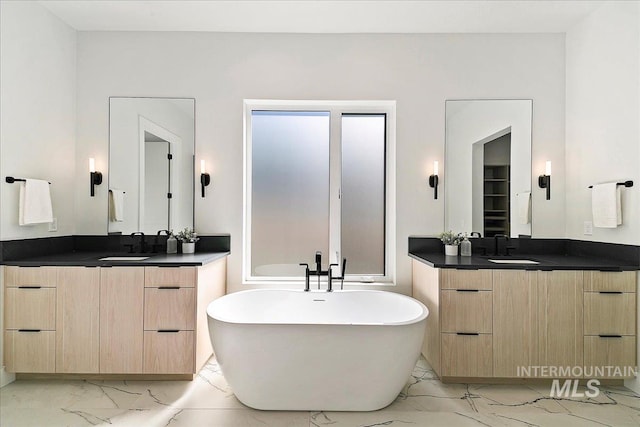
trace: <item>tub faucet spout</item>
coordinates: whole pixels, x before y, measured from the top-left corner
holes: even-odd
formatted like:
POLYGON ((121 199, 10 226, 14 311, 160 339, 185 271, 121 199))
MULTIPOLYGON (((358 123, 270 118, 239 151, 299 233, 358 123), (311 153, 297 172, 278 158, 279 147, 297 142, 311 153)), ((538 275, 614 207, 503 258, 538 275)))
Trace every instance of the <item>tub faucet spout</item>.
POLYGON ((309 265, 306 263, 301 263, 299 265, 301 266, 305 266, 305 287, 304 291, 307 292, 311 291, 310 290, 310 274, 309 265))

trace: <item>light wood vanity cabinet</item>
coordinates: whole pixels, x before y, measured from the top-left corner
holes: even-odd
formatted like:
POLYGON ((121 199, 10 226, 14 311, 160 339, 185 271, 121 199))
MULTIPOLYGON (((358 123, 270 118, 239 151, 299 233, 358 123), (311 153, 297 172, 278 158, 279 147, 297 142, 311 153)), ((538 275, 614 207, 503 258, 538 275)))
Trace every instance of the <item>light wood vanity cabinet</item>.
POLYGON ((38 373, 51 372, 55 371, 56 335, 56 293, 57 281, 55 269, 46 267, 41 270, 37 268, 27 268, 21 269, 8 265, 5 269, 5 305, 4 358, 7 371, 12 372, 33 372, 38 373))
POLYGON ((113 373, 142 373, 143 361, 143 319, 144 297, 144 267, 109 267, 111 268, 100 268, 100 373, 108 374, 113 373))
POLYGON ((194 335, 196 312, 195 308, 196 304, 195 288, 197 276, 195 267, 164 268, 154 267, 145 267, 144 328, 144 348, 143 367, 144 373, 168 373, 177 374, 194 372, 194 335))
POLYGON ((99 373, 100 345, 100 325, 99 321, 100 299, 100 272, 98 268, 73 267, 58 268, 57 283, 56 318, 56 367, 55 372, 64 373, 99 373))
MULTIPOLYGON (((584 312, 584 360, 585 366, 603 367, 607 366, 636 367, 636 272, 608 272, 594 271, 585 273, 584 312)), ((606 378, 619 378, 620 376, 612 375, 606 378)))
POLYGON ((206 307, 212 300, 226 294, 226 257, 203 266, 197 267, 24 267, 6 266, 5 271, 5 363, 7 371, 19 373, 138 374, 192 375, 204 365, 212 353, 207 324, 206 307))
POLYGON ((528 366, 535 365, 535 351, 538 333, 536 320, 537 304, 536 272, 519 270, 494 270, 494 284, 493 297, 494 305, 493 309, 494 331, 493 339, 494 355, 493 364, 495 377, 516 377, 518 366, 528 366))
POLYGON ((444 380, 455 381, 464 378, 519 378, 518 368, 533 366, 579 367, 588 366, 635 366, 636 348, 635 326, 636 316, 636 272, 613 273, 594 271, 584 271, 474 270, 436 269, 418 261, 413 261, 413 296, 423 302, 430 310, 425 335, 423 353, 434 369, 444 380))

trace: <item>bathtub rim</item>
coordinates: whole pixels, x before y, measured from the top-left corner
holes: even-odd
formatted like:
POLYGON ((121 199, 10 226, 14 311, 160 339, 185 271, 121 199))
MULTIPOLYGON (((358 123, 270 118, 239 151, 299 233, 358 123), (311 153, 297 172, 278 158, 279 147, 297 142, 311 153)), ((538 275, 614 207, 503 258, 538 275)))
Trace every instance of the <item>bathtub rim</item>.
MULTIPOLYGON (((214 316, 211 312, 213 305, 226 297, 245 293, 268 292, 281 292, 308 293, 303 290, 293 289, 248 289, 225 295, 212 301, 207 305, 206 312, 208 318, 217 321, 224 323, 238 325, 302 326, 330 326, 334 327, 345 326, 368 326, 372 327, 391 326, 401 326, 410 325, 424 321, 427 319, 430 313, 428 309, 423 303, 412 297, 403 294, 381 290, 360 290, 356 289, 344 290, 335 290, 331 292, 332 294, 343 293, 378 293, 391 294, 404 299, 408 299, 417 304, 421 309, 421 314, 410 320, 400 322, 378 323, 344 323, 322 322, 307 323, 293 322, 242 322, 229 320, 214 316)), ((312 291, 307 292, 311 294, 325 295, 329 292, 323 291, 312 291)))

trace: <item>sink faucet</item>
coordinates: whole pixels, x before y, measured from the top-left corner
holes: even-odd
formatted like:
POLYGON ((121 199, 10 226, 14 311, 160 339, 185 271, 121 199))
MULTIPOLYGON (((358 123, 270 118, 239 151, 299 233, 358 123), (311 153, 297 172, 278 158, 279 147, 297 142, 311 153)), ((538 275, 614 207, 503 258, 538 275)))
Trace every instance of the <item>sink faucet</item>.
POLYGON ((147 248, 146 249, 146 245, 145 236, 143 232, 134 232, 129 236, 134 240, 136 235, 140 235, 140 251, 141 253, 145 253, 147 248))
POLYGON ((504 238, 506 243, 509 239, 509 236, 508 236, 504 234, 498 234, 494 235, 494 255, 498 256, 500 255, 499 248, 499 242, 500 238, 504 238))

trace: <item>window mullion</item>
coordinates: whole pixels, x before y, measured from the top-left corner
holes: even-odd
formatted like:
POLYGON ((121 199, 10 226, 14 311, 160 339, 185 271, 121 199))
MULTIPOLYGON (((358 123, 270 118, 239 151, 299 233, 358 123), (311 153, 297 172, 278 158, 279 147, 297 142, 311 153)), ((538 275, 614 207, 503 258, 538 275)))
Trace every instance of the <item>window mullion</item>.
POLYGON ((330 125, 330 195, 329 206, 330 210, 329 231, 329 255, 326 259, 328 263, 341 263, 341 244, 340 240, 341 236, 341 202, 340 198, 341 176, 341 111, 337 108, 331 108, 330 125))

